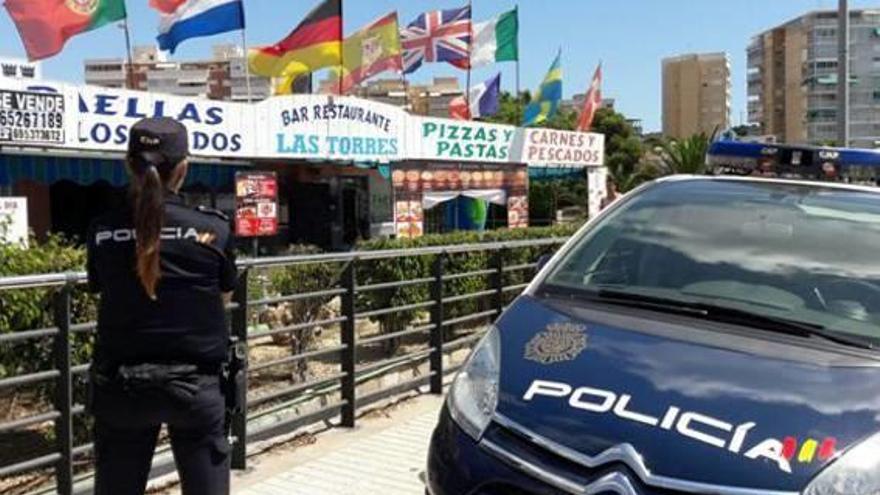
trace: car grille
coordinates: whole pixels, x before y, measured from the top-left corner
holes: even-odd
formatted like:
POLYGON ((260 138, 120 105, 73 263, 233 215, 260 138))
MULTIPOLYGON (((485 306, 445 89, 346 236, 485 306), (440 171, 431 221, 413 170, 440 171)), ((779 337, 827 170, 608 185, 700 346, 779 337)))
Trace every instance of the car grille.
POLYGON ((638 453, 630 446, 617 446, 596 457, 587 457, 545 439, 538 437, 511 420, 498 416, 484 434, 481 447, 510 466, 546 484, 547 489, 534 494, 503 487, 488 487, 477 495, 511 494, 516 495, 547 495, 584 493, 586 487, 606 491, 590 492, 599 495, 697 495, 703 494, 774 495, 798 495, 793 492, 771 492, 719 486, 711 486, 664 478, 651 477, 645 467, 640 464, 638 453), (600 463, 596 460, 613 450, 614 454, 608 455, 600 463))

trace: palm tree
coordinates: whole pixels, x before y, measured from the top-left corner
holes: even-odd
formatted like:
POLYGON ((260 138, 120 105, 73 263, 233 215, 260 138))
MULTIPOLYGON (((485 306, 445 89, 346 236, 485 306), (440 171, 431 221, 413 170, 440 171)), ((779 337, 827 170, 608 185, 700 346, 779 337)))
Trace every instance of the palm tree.
POLYGON ((607 163, 608 177, 614 185, 618 192, 623 193, 628 192, 643 183, 659 176, 650 164, 640 162, 634 163, 620 163, 612 160, 607 163))
POLYGON ((706 158, 711 143, 715 141, 717 134, 717 130, 709 134, 702 132, 678 141, 674 140, 661 142, 658 148, 661 172, 666 175, 681 174, 703 174, 707 172, 706 158))

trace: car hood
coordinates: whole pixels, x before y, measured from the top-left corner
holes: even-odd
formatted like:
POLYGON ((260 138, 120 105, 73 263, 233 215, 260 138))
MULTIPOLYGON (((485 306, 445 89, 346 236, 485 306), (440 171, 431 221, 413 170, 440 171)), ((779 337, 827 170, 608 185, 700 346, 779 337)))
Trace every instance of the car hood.
POLYGON ((633 472, 642 464, 642 473, 708 484, 794 492, 802 490, 816 473, 851 446, 880 430, 880 367, 869 357, 824 350, 814 345, 802 345, 785 335, 743 333, 709 322, 616 308, 582 307, 525 296, 520 298, 498 322, 501 339, 501 378, 497 421, 541 438, 548 453, 566 451, 589 459, 627 443, 637 455, 625 462, 633 472))

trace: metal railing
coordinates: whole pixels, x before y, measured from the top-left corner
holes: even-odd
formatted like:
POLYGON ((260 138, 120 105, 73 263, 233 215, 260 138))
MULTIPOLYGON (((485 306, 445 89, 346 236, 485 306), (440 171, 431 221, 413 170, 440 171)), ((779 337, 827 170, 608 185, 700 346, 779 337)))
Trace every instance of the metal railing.
MULTIPOLYGON (((353 427, 361 410, 383 400, 426 388, 431 394, 442 394, 444 378, 462 366, 449 360, 450 353, 473 346, 483 334, 478 329, 499 315, 509 301, 522 291, 536 268, 534 252, 554 251, 565 239, 544 239, 523 241, 419 248, 406 250, 316 254, 250 259, 239 261, 240 279, 229 308, 232 337, 247 344, 249 357, 257 343, 283 336, 295 336, 317 329, 336 328, 339 340, 284 356, 254 361, 247 370, 249 387, 254 377, 287 366, 322 361, 339 367, 334 371, 259 393, 250 393, 244 411, 231 417, 232 468, 245 468, 249 445, 338 417, 340 426, 353 427), (285 294, 252 295, 256 274, 298 266, 330 263, 341 273, 330 286, 316 291, 285 294), (336 315, 265 329, 253 329, 251 323, 260 308, 310 300, 326 301, 337 298, 341 303, 336 315), (414 278, 401 277, 391 280, 359 281, 359 271, 371 262, 431 256, 430 273, 414 278), (384 307, 364 307, 362 300, 367 293, 426 286, 427 299, 384 307), (405 312, 426 314, 429 320, 409 322, 404 328, 363 336, 359 323, 405 312), (360 354, 366 349, 417 336, 426 340, 427 347, 377 359, 365 359, 360 354), (364 384, 388 373, 408 369, 414 376, 374 390, 363 390, 364 384), (482 289, 471 293, 450 293, 451 286, 465 279, 483 279, 482 289), (453 270, 457 259, 478 254, 483 265, 463 271, 453 270), (506 255, 527 249, 531 262, 505 263, 506 255), (449 308, 471 301, 479 301, 466 314, 449 315, 449 308), (321 398, 312 408, 299 407, 304 401, 321 398), (465 330, 450 334, 451 329, 465 330)), ((36 427, 51 428, 52 450, 27 459, 0 466, 0 481, 11 476, 37 472, 54 476, 55 484, 48 489, 64 495, 81 492, 91 476, 90 469, 74 469, 75 463, 88 464, 94 446, 90 441, 77 445, 74 440, 75 421, 85 414, 85 406, 74 399, 88 370, 88 363, 72 365, 73 339, 95 333, 95 322, 74 322, 71 307, 74 293, 85 280, 85 273, 68 273, 0 278, 0 294, 23 289, 49 289, 52 297, 52 326, 0 334, 0 347, 51 341, 52 368, 0 378, 0 395, 18 387, 51 385, 50 410, 0 423, 0 437, 36 427)), ((165 453, 164 460, 154 462, 153 476, 173 470, 165 445, 157 453, 165 453)))

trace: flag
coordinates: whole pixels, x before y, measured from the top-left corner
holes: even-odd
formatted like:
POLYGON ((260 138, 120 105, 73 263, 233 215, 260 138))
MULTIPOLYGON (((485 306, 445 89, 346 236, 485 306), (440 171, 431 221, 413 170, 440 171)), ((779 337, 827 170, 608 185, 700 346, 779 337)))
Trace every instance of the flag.
POLYGON ((525 109, 523 125, 526 126, 539 124, 544 122, 551 118, 557 111, 559 102, 562 96, 562 82, 561 49, 531 102, 525 109))
POLYGON ((381 72, 391 70, 402 71, 401 51, 397 13, 393 12, 377 20, 345 39, 343 43, 343 73, 341 87, 343 94, 361 82, 381 72))
POLYGON ((450 103, 449 107, 450 117, 461 120, 470 120, 476 118, 494 115, 498 112, 500 91, 501 73, 499 72, 496 76, 472 88, 469 93, 468 100, 463 96, 453 99, 450 103))
POLYGON ((291 81, 300 75, 309 73, 322 68, 341 65, 342 41, 342 10, 341 0, 323 0, 287 37, 274 45, 256 48, 249 51, 249 64, 252 72, 267 77, 283 77, 291 81))
MULTIPOLYGON (((514 9, 486 22, 474 24, 472 29, 473 39, 470 55, 470 67, 474 68, 488 65, 495 62, 510 61, 518 61, 518 9, 514 9)), ((462 59, 451 63, 456 66, 462 68, 468 68, 468 59, 462 59)))
POLYGON ((177 10, 179 6, 187 2, 189 0, 150 0, 149 5, 154 9, 164 14, 170 14, 177 10))
POLYGON ((426 62, 452 62, 466 60, 469 56, 471 36, 471 9, 469 5, 458 9, 430 11, 422 14, 414 21, 400 32, 400 36, 403 53, 404 72, 408 74, 413 72, 426 62))
POLYGON ((601 62, 595 72, 589 89, 586 93, 584 107, 580 115, 578 123, 577 130, 583 132, 589 132, 597 110, 601 107, 602 99, 601 93, 602 73, 601 62))
POLYGON ((245 28, 243 5, 241 0, 151 0, 150 5, 160 11, 161 17, 159 32, 157 39, 160 49, 174 52, 180 42, 191 38, 208 36, 245 28))
POLYGON ((60 52, 69 38, 75 35, 95 29, 127 17, 124 0, 6 0, 5 7, 16 25, 28 55, 31 61, 47 58, 60 52))

